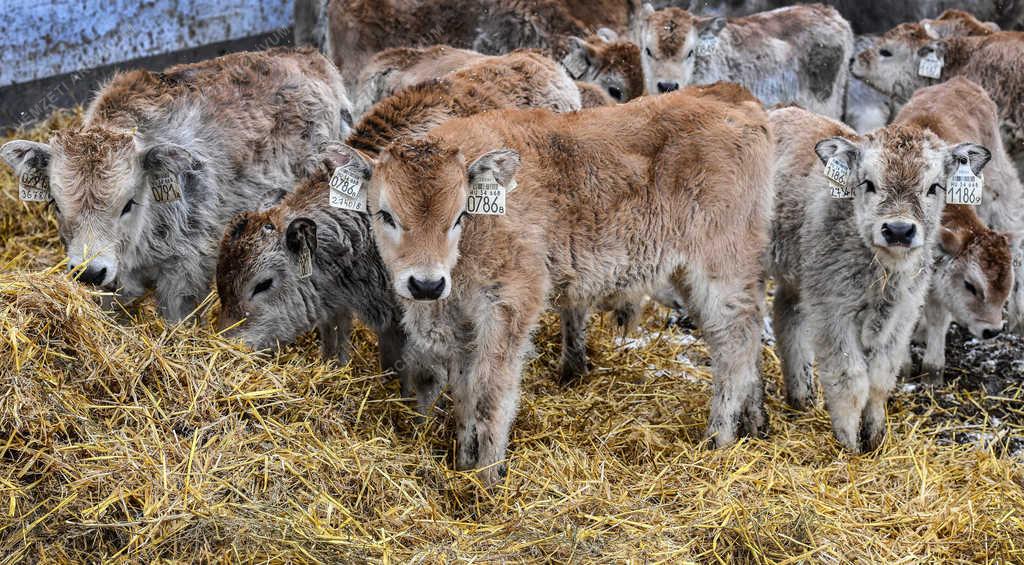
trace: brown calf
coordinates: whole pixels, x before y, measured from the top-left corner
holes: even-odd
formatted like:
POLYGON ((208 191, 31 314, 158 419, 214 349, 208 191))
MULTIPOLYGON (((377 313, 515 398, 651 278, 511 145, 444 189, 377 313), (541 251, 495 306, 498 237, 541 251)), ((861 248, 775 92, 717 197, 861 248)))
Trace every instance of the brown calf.
MULTIPOLYGON (((637 295, 671 282, 698 314, 712 352, 715 381, 707 434, 720 446, 730 445, 741 434, 762 435, 767 426, 758 371, 762 267, 760 260, 767 247, 771 206, 772 142, 766 115, 756 101, 735 105, 716 98, 712 89, 699 96, 687 91, 563 115, 540 111, 502 111, 446 122, 422 140, 396 143, 375 159, 364 159, 370 177, 368 196, 377 242, 405 311, 404 324, 413 343, 448 368, 457 416, 457 466, 480 469, 485 483, 497 482, 518 400, 520 373, 529 338, 548 299, 562 311, 563 325, 582 324, 590 307, 617 294, 637 295), (480 193, 467 200, 471 190, 508 191, 503 215, 467 215, 467 204, 478 205, 480 193)), ((583 343, 569 343, 563 358, 575 356, 583 343)), ((574 335, 583 336, 583 327, 569 327, 574 335)))

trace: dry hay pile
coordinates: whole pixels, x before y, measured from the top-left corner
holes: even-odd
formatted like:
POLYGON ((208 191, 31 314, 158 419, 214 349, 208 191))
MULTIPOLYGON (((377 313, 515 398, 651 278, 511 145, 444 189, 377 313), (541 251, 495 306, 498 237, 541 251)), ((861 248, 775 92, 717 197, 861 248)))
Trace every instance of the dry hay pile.
MULTIPOLYGON (((165 326, 147 303, 132 319, 101 314, 91 295, 51 266, 61 255, 52 213, 18 202, 11 172, 3 167, 0 178, 2 250, 0 289, 0 555, 33 561, 378 561, 426 562, 479 561, 634 562, 823 560, 830 561, 1024 561, 1024 474, 1020 462, 994 448, 946 441, 951 424, 929 417, 937 408, 928 395, 901 391, 890 404, 889 437, 878 452, 862 456, 845 454, 831 437, 826 412, 793 413, 782 404, 778 363, 770 347, 764 354, 772 432, 770 438, 716 451, 701 445, 711 382, 704 346, 680 330, 662 330, 663 314, 651 312, 639 337, 622 340, 607 321, 598 321, 591 340, 595 373, 582 385, 568 390, 553 384, 558 325, 548 318, 536 339, 538 356, 529 369, 510 451, 508 482, 488 493, 450 467, 451 421, 443 414, 418 427, 408 407, 397 400, 397 383, 382 381, 369 332, 357 331, 357 354, 350 368, 321 363, 311 338, 275 356, 257 356, 212 334, 208 325, 165 326)), ((977 392, 963 402, 993 402, 1019 410, 1021 399, 991 399, 977 392)), ((982 417, 980 431, 998 432, 982 417)))

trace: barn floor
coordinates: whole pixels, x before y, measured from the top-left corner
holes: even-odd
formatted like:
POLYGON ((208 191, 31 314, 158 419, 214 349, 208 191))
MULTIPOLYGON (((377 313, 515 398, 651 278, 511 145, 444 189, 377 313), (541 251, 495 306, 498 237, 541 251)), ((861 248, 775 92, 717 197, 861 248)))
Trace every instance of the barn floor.
MULTIPOLYGON (((41 205, 19 203, 11 170, 0 166, 0 411, 0 555, 32 561, 296 561, 450 562, 477 561, 635 562, 820 560, 829 562, 1024 561, 1024 341, 1011 335, 980 344, 954 334, 950 339, 951 385, 934 390, 916 382, 901 383, 889 404, 889 436, 877 452, 856 457, 841 451, 832 437, 824 408, 797 414, 784 406, 777 358, 768 346, 763 351, 771 436, 715 451, 702 444, 711 380, 704 342, 677 328, 665 328, 665 311, 650 311, 641 330, 620 337, 609 319, 595 319, 590 343, 595 372, 581 385, 566 389, 552 382, 558 352, 557 323, 548 316, 539 332, 511 445, 509 478, 503 486, 487 492, 450 467, 451 422, 444 413, 417 427, 408 406, 397 400, 397 384, 379 377, 371 335, 358 329, 356 357, 349 368, 320 363, 311 337, 275 356, 257 356, 212 334, 208 324, 167 327, 155 317, 148 301, 134 317, 101 314, 93 297, 52 266, 62 257, 52 214, 41 205)), ((78 116, 61 114, 28 136, 44 138, 46 127, 74 123, 78 116)))

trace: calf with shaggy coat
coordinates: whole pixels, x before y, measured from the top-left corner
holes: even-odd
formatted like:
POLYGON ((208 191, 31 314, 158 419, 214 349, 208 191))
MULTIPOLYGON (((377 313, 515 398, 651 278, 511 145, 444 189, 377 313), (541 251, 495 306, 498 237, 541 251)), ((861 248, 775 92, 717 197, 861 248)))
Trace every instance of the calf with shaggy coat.
POLYGON ((264 52, 238 53, 198 63, 172 67, 161 73, 138 70, 115 75, 88 107, 82 128, 57 132, 47 144, 18 140, 0 147, 0 154, 20 175, 46 179, 52 197, 70 266, 81 271, 79 279, 118 293, 121 300, 132 300, 155 287, 159 310, 170 322, 184 318, 208 293, 215 266, 217 244, 229 219, 283 186, 288 187, 313 167, 317 145, 342 135, 348 127, 342 120, 351 110, 340 76, 328 59, 311 50, 272 49, 264 52))
POLYGON ((376 159, 365 160, 376 239, 406 312, 403 322, 414 346, 448 369, 457 420, 457 466, 479 469, 485 483, 499 481, 510 428, 516 412, 523 361, 547 298, 562 311, 563 324, 582 320, 588 308, 616 294, 636 295, 671 280, 700 318, 712 353, 715 382, 707 433, 719 447, 731 444, 742 434, 760 436, 767 428, 758 363, 760 351, 761 256, 768 244, 772 145, 765 113, 755 101, 736 105, 718 99, 681 92, 658 98, 643 98, 624 105, 560 114, 538 111, 502 111, 446 122, 422 140, 396 143, 376 159), (504 215, 467 215, 471 185, 508 191, 504 215))
POLYGON ((852 452, 873 450, 885 439, 885 402, 907 357, 911 335, 929 287, 944 200, 942 185, 963 161, 977 174, 990 158, 987 148, 970 143, 949 146, 930 131, 898 123, 860 137, 838 122, 794 107, 771 111, 771 120, 777 144, 776 208, 769 268, 775 279, 774 324, 788 400, 795 408, 805 408, 813 402, 812 367, 816 361, 835 438, 852 452), (838 172, 836 186, 825 175, 826 168, 838 172))
POLYGON ((689 84, 705 84, 721 81, 735 82, 747 88, 767 106, 790 103, 837 119, 841 117, 849 72, 847 62, 853 54, 854 38, 848 22, 835 9, 816 4, 795 6, 734 19, 696 17, 686 10, 671 8, 656 11, 650 4, 645 4, 632 32, 642 51, 643 70, 649 94, 668 92, 689 84))

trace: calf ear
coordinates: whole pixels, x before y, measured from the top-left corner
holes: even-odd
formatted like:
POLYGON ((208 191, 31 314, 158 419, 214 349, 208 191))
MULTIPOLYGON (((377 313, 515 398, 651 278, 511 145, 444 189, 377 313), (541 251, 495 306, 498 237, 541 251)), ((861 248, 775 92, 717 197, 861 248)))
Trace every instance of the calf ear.
POLYGON ((51 156, 51 147, 46 144, 24 140, 15 140, 5 143, 0 149, 0 156, 19 176, 26 168, 31 167, 47 171, 51 156))
POLYGON ((142 162, 144 170, 148 173, 159 173, 165 171, 179 175, 191 169, 193 158, 192 154, 184 147, 174 144, 158 144, 145 151, 142 162))
POLYGON ((322 161, 328 169, 328 172, 332 172, 339 167, 357 171, 365 180, 369 179, 372 175, 374 164, 373 160, 352 147, 342 143, 332 142, 328 142, 320 147, 320 153, 322 161))
POLYGON ((954 257, 960 253, 963 248, 964 240, 964 234, 959 231, 951 230, 945 227, 940 227, 940 247, 946 254, 954 257))
POLYGON ((560 61, 572 79, 581 79, 592 66, 595 55, 594 49, 584 40, 578 37, 572 36, 568 38, 568 54, 560 61))
POLYGON ((934 53, 941 59, 945 59, 946 49, 945 41, 935 40, 920 48, 917 53, 920 58, 926 57, 930 54, 934 53))
POLYGON ((727 20, 723 17, 715 17, 710 19, 702 21, 698 24, 698 35, 718 35, 723 30, 727 23, 727 20))
POLYGON ((489 171, 493 174, 496 181, 505 187, 509 186, 520 167, 520 155, 515 151, 504 148, 486 153, 474 161, 468 168, 469 181, 471 185, 481 175, 489 171))
POLYGON ((827 164, 830 159, 835 158, 845 163, 851 170, 855 168, 860 158, 860 149, 851 141, 843 137, 838 136, 825 139, 818 142, 815 147, 816 153, 823 164, 827 164))
POLYGON ((312 260, 317 247, 317 227, 315 222, 308 218, 301 217, 292 221, 286 229, 285 238, 285 245, 289 252, 297 263, 300 278, 306 278, 312 274, 312 260))
POLYGON ((986 147, 972 143, 961 143, 949 149, 949 154, 946 160, 946 174, 948 175, 953 173, 959 165, 966 161, 969 163, 972 170, 976 175, 979 174, 991 158, 991 153, 986 147))

